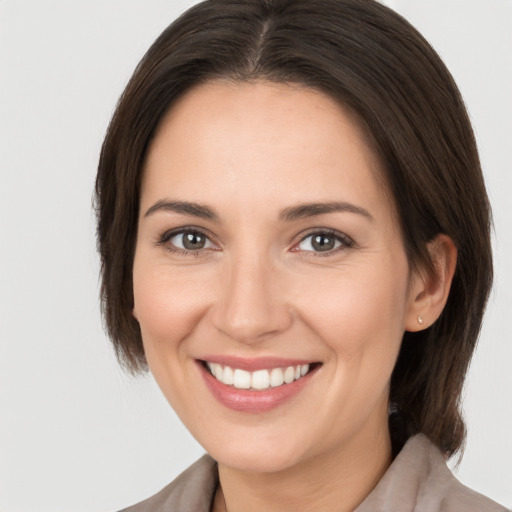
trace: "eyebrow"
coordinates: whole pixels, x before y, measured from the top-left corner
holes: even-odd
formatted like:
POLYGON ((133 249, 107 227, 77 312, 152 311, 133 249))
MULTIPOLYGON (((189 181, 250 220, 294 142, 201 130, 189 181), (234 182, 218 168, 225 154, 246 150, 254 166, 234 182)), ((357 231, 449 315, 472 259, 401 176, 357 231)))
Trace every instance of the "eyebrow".
MULTIPOLYGON (((287 222, 331 213, 344 212, 352 213, 360 215, 371 221, 375 220, 370 213, 364 208, 345 202, 319 202, 317 203, 305 203, 283 209, 279 215, 279 219, 287 222)), ((210 207, 193 202, 165 200, 158 201, 146 211, 144 217, 148 217, 158 211, 168 211, 215 221, 219 222, 219 216, 210 207)))
POLYGON ((364 208, 345 202, 330 202, 322 203, 306 203, 286 208, 282 210, 279 216, 280 220, 290 221, 332 213, 341 212, 346 212, 360 215, 366 218, 370 221, 374 220, 373 216, 364 208))
POLYGON ((219 217, 213 210, 206 206, 197 203, 180 201, 160 200, 148 209, 143 217, 147 217, 158 211, 168 211, 202 218, 217 221, 219 221, 219 217))

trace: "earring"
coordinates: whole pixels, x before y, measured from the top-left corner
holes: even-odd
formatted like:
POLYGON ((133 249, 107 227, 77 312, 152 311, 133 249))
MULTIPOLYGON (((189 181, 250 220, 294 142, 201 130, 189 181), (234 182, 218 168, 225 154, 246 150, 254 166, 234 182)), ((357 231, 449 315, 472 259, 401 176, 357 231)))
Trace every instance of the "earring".
POLYGON ((423 325, 424 321, 421 315, 418 315, 417 320, 420 325, 423 325))

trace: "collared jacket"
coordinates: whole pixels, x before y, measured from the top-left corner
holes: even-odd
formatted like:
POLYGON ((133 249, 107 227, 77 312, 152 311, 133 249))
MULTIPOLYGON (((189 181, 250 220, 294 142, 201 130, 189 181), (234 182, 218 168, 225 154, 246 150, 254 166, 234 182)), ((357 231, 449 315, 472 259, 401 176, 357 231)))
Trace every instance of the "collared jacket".
MULTIPOLYGON (((353 512, 511 512, 504 507, 465 486, 458 481, 447 467, 445 458, 439 449, 421 433, 408 440, 378 484, 363 502, 353 512)), ((186 470, 170 484, 154 496, 120 512, 210 512, 218 483, 217 465, 211 457, 205 455, 186 470)))

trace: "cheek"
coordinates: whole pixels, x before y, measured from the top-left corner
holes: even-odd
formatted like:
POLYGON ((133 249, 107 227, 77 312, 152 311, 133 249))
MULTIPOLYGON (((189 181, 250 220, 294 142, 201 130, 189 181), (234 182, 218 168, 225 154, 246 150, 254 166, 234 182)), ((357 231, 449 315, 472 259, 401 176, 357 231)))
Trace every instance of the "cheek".
POLYGON ((192 272, 173 272, 166 264, 159 265, 152 262, 146 264, 142 258, 135 258, 133 276, 134 296, 134 313, 140 325, 145 355, 152 374, 170 404, 185 423, 190 410, 197 411, 199 406, 193 406, 195 398, 189 393, 191 383, 187 379, 190 365, 194 363, 187 352, 188 341, 191 335, 196 330, 210 299, 206 294, 208 287, 204 287, 204 280, 192 272))
POLYGON ((146 352, 168 350, 174 350, 179 343, 195 328, 209 301, 208 288, 204 286, 204 282, 200 275, 186 272, 173 272, 164 266, 160 267, 145 265, 143 261, 135 259, 133 277, 134 295, 134 313, 140 325, 144 345, 146 352))
POLYGON ((314 340, 319 340, 332 356, 330 387, 326 392, 322 413, 332 420, 332 435, 336 437, 336 429, 359 429, 376 410, 386 415, 389 380, 397 358, 404 330, 407 284, 407 274, 393 271, 391 266, 387 268, 387 273, 378 271, 379 267, 366 271, 363 265, 357 269, 353 268, 337 274, 329 272, 327 276, 311 281, 307 288, 307 295, 298 306, 300 316, 314 334, 314 340))
POLYGON ((404 330, 405 320, 407 281, 406 273, 393 271, 393 265, 369 265, 368 268, 362 266, 357 269, 344 269, 338 273, 328 272, 323 277, 317 275, 317 279, 309 281, 303 292, 297 294, 302 300, 297 306, 304 321, 318 333, 331 350, 335 351, 338 358, 347 359, 362 357, 368 352, 393 359, 399 347, 404 330))

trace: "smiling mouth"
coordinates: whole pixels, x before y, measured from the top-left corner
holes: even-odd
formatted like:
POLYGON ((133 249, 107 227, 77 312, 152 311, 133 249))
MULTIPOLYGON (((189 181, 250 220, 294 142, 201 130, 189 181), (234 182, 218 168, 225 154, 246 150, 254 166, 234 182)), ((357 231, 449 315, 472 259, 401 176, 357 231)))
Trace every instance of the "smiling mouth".
POLYGON ((301 379, 318 367, 321 363, 313 363, 290 366, 280 368, 260 369, 252 372, 237 368, 233 368, 229 366, 207 361, 203 361, 203 365, 207 368, 213 377, 222 384, 238 389, 257 391, 263 391, 282 386, 285 386, 301 379))

